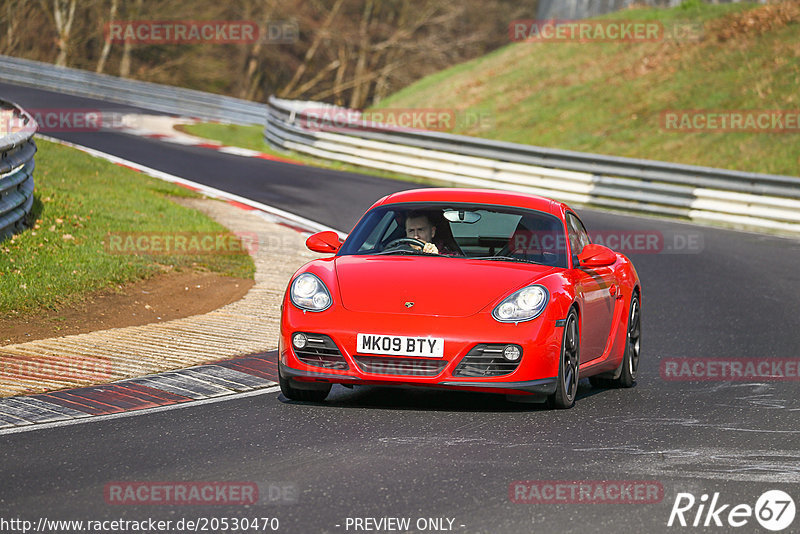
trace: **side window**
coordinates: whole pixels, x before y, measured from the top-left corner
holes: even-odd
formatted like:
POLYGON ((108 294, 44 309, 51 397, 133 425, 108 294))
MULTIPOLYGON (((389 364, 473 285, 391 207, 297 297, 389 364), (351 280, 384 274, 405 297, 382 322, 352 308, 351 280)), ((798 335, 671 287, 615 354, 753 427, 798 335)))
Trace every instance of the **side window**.
POLYGON ((387 211, 380 220, 374 227, 372 231, 367 237, 357 252, 362 252, 374 250, 379 242, 380 242, 388 236, 398 227, 395 218, 395 213, 392 211, 387 211))
POLYGON ((572 213, 567 213, 567 225, 571 251, 573 259, 573 267, 577 266, 577 255, 582 251, 583 247, 591 243, 587 232, 581 221, 572 213))

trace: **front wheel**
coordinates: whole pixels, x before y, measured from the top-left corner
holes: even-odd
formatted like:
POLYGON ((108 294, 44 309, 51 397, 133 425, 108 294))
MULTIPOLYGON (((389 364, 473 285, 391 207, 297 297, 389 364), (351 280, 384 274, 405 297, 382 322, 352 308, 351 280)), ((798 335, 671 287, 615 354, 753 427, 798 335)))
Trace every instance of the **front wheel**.
POLYGON ((627 329, 626 344, 621 374, 615 383, 620 387, 627 388, 634 386, 638 368, 640 353, 641 324, 640 309, 638 297, 634 292, 631 301, 627 329))
POLYGON ((578 320, 576 312, 573 308, 569 313, 565 323, 562 341, 556 391, 548 399, 550 407, 561 409, 571 408, 574 404, 577 391, 579 376, 579 335, 578 320))
POLYGON ((328 395, 332 387, 332 384, 321 384, 313 389, 300 389, 293 386, 292 381, 279 375, 279 383, 282 394, 289 400, 315 402, 323 402, 328 395))
POLYGON ((608 377, 601 375, 593 376, 589 378, 591 385, 596 388, 631 388, 635 383, 640 357, 641 339, 641 316, 638 295, 634 294, 631 300, 627 325, 626 338, 623 360, 614 374, 619 374, 617 378, 608 377))

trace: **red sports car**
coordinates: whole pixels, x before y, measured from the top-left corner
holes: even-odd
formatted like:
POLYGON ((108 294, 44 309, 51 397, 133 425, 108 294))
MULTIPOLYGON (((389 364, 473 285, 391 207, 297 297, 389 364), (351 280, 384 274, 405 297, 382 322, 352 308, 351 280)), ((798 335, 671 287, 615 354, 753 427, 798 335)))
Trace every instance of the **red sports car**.
POLYGON ((421 189, 395 193, 378 200, 364 215, 343 243, 335 232, 322 232, 307 238, 309 249, 336 255, 308 262, 293 275, 283 300, 279 349, 280 388, 288 400, 324 401, 333 384, 352 385, 422 386, 504 394, 513 400, 549 402, 552 407, 568 408, 574 405, 579 377, 588 377, 593 385, 633 386, 640 356, 640 281, 628 257, 591 242, 581 220, 567 205, 543 197, 502 191, 469 189, 421 189))

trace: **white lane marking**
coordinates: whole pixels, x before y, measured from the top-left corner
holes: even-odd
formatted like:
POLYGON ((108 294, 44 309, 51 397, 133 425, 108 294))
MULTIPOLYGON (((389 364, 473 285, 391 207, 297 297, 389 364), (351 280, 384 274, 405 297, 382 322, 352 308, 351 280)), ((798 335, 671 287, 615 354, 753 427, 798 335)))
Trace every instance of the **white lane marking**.
POLYGON ((16 427, 5 429, 0 429, 0 435, 12 434, 88 423, 107 420, 145 415, 166 411, 192 407, 261 395, 273 393, 279 391, 279 386, 276 384, 263 389, 241 393, 234 393, 220 397, 216 397, 169 405, 104 415, 98 415, 93 417, 39 424, 28 425, 21 427, 16 427))
POLYGON ((227 146, 221 146, 217 150, 224 153, 246 157, 258 157, 263 153, 253 150, 239 147, 227 146))
POLYGON ((290 223, 307 229, 313 232, 328 231, 334 231, 341 237, 346 237, 347 234, 323 224, 311 220, 284 210, 252 200, 202 184, 160 171, 92 148, 51 137, 37 134, 37 137, 65 146, 77 149, 96 157, 134 169, 155 178, 165 181, 182 185, 198 191, 210 197, 230 200, 254 208, 290 223))

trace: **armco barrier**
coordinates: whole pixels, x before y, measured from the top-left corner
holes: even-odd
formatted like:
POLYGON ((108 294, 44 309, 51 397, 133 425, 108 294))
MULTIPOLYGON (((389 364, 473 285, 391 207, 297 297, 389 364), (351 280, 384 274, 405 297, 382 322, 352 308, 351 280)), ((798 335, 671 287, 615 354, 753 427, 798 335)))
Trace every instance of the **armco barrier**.
POLYGON ((33 181, 35 145, 33 136, 37 128, 36 122, 21 107, 0 100, 0 242, 22 228, 33 204, 34 179, 33 181))
POLYGON ((289 101, 271 97, 264 133, 265 140, 274 147, 358 165, 440 180, 457 184, 529 192, 577 204, 669 216, 733 227, 800 235, 800 177, 758 174, 648 160, 625 158, 545 148, 431 131, 373 127, 365 128, 354 111, 337 113, 335 128, 305 126, 319 121, 320 110, 337 108, 316 102, 289 101))
POLYGON ((147 108, 165 113, 233 123, 264 125, 266 106, 260 103, 219 95, 176 87, 116 77, 29 60, 0 55, 0 80, 65 93, 147 108))
POLYGON ((800 235, 800 177, 769 175, 552 149, 428 131, 404 131, 387 128, 364 128, 358 124, 329 131, 306 128, 304 110, 334 107, 316 102, 287 101, 271 97, 268 105, 180 88, 125 79, 0 55, 0 80, 122 103, 179 115, 244 124, 265 124, 264 137, 271 145, 324 158, 464 185, 524 191, 551 197, 576 204, 669 216, 735 227, 800 235))

